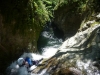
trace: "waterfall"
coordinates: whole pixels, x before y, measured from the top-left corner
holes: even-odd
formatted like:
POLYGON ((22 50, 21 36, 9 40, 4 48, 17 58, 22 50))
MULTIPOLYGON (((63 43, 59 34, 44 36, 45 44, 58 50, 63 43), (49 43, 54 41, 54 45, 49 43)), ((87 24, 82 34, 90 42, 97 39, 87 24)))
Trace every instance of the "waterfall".
POLYGON ((45 55, 46 57, 48 57, 48 58, 50 57, 53 55, 57 52, 57 48, 61 45, 63 41, 62 38, 59 38, 58 36, 54 36, 57 35, 57 34, 60 35, 59 31, 57 30, 57 27, 56 30, 54 30, 54 27, 51 26, 51 23, 49 23, 48 25, 46 25, 45 29, 43 31, 41 34, 39 40, 38 40, 38 49, 39 51, 42 52, 42 55, 45 55), (54 34, 56 32, 56 34, 54 34), (58 32, 58 33, 57 33, 58 32))
MULTIPOLYGON (((57 38, 54 33, 54 31, 51 25, 51 23, 50 23, 47 25, 46 26, 42 32, 38 41, 38 49, 40 53, 41 54, 35 53, 23 53, 23 55, 18 58, 24 58, 28 56, 29 57, 34 60, 40 60, 42 58, 47 59, 53 56, 57 51, 57 50, 62 43, 63 42, 62 38, 57 38)), ((28 72, 27 68, 25 66, 21 67, 19 67, 18 63, 17 65, 17 60, 13 62, 12 62, 10 66, 8 66, 7 71, 7 75, 43 75, 46 71, 46 69, 45 69, 39 74, 34 74, 30 72, 28 72)), ((30 71, 37 67, 38 66, 32 65, 34 66, 30 67, 29 71, 30 69, 30 71)), ((46 75, 48 75, 47 73, 46 75)))

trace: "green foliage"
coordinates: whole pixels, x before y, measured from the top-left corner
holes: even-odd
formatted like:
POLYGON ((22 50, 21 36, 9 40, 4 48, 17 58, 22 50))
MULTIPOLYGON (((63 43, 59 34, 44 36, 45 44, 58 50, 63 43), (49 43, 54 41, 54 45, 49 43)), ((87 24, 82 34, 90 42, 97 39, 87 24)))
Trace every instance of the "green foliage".
POLYGON ((56 6, 55 9, 56 10, 60 7, 64 6, 65 5, 69 6, 69 7, 75 4, 76 3, 79 5, 75 7, 79 7, 77 8, 81 9, 84 7, 85 7, 86 4, 88 0, 60 0, 62 1, 59 0, 59 1, 56 6))
POLYGON ((35 11, 34 13, 36 13, 34 14, 34 18, 36 21, 38 20, 39 21, 39 23, 44 24, 46 21, 51 20, 49 19, 49 14, 48 14, 48 11, 46 9, 45 5, 43 3, 41 0, 39 0, 37 2, 34 2, 35 8, 37 9, 35 11), (36 16, 36 15, 38 15, 36 16), (37 16, 39 16, 37 17, 37 16))
POLYGON ((17 0, 11 1, 13 0, 6 0, 8 1, 4 0, 1 0, 0 3, 0 12, 3 16, 3 20, 5 27, 7 26, 12 27, 13 31, 17 32, 16 31, 16 30, 21 31, 19 32, 23 33, 31 28, 32 29, 34 29, 38 27, 39 28, 43 28, 43 27, 47 21, 49 21, 51 16, 52 16, 51 10, 49 10, 53 7, 50 7, 51 3, 50 5, 51 1, 47 1, 49 2, 46 1, 46 2, 47 4, 44 3, 44 1, 40 0, 17 0), (49 4, 48 6, 46 5, 49 4))
POLYGON ((59 0, 43 0, 44 5, 45 3, 46 9, 47 10, 50 17, 51 18, 53 18, 54 9, 59 0))

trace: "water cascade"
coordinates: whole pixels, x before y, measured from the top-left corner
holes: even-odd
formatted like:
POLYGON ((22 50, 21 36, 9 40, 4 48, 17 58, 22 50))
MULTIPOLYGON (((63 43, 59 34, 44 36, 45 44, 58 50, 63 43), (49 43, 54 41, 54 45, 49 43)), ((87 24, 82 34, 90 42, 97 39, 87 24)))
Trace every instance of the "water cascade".
MULTIPOLYGON (((20 57, 24 58, 28 56, 29 57, 34 60, 38 60, 42 58, 47 59, 48 59, 54 55, 57 51, 59 47, 62 43, 63 42, 62 38, 57 38, 54 34, 53 28, 52 27, 50 22, 44 29, 41 34, 38 42, 38 47, 39 53, 23 53, 23 55, 19 57, 22 58, 20 57)), ((12 63, 7 69, 7 75, 35 75, 37 74, 30 73, 28 72, 26 67, 22 66, 24 67, 19 67, 18 63, 17 65, 17 60, 13 62, 12 63)), ((29 69, 32 70, 38 66, 34 66, 34 65, 29 69)), ((46 71, 45 70, 39 74, 37 75, 44 75, 42 74, 46 71)))

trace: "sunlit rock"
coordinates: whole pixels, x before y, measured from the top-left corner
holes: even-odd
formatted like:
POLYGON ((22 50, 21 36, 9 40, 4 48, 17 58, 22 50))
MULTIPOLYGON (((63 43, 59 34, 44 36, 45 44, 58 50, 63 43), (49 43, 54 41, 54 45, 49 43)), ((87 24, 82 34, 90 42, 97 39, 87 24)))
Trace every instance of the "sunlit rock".
POLYGON ((94 26, 93 26, 81 32, 76 33, 74 36, 68 39, 63 43, 61 47, 59 47, 58 52, 48 60, 43 62, 45 65, 41 67, 37 67, 36 69, 36 73, 40 72, 40 70, 45 68, 46 69, 48 70, 46 72, 53 75, 58 75, 62 74, 71 75, 94 75, 99 74, 100 70, 98 69, 100 68, 94 65, 100 65, 96 63, 93 64, 93 62, 96 58, 96 61, 98 61, 100 57, 100 50, 98 44, 99 46, 99 42, 100 40, 96 38, 99 38, 98 33, 99 28, 100 30, 100 25, 96 25, 94 26), (48 64, 45 64, 46 63, 48 64), (65 70, 67 71, 64 71, 65 70))

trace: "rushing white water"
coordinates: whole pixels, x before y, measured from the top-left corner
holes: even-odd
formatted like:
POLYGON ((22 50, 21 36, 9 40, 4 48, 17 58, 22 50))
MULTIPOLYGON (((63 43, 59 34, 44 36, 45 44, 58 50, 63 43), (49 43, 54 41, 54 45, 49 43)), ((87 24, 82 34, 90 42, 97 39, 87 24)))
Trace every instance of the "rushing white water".
MULTIPOLYGON (((34 65, 32 66, 28 69, 24 66, 20 67, 19 66, 17 63, 17 60, 13 62, 12 63, 8 68, 9 69, 8 74, 9 75, 36 75, 36 74, 29 73, 28 71, 31 71, 37 67, 37 66, 34 65)), ((52 56, 56 53, 57 49, 51 48, 47 49, 49 50, 45 49, 45 52, 43 52, 43 55, 31 53, 25 53, 20 57, 23 58, 24 58, 28 56, 29 57, 32 59, 36 60, 40 60, 42 58, 47 59, 45 58, 50 58, 52 56), (52 52, 51 53, 51 51, 52 51, 52 52)), ((46 70, 44 70, 39 74, 38 75, 43 75, 43 72, 44 74, 46 70)), ((41 63, 41 62, 40 61, 40 63, 41 63)))
MULTIPOLYGON (((18 58, 24 58, 28 56, 29 57, 33 60, 40 60, 42 58, 47 59, 51 57, 57 52, 58 48, 62 43, 62 39, 58 39, 58 38, 54 36, 53 32, 51 27, 48 27, 47 31, 43 31, 41 34, 40 40, 41 40, 40 42, 39 40, 40 45, 41 43, 42 40, 42 44, 42 45, 46 45, 42 47, 41 46, 41 51, 42 51, 41 55, 37 53, 36 54, 34 53, 23 53, 23 55, 18 58)), ((19 66, 17 63, 17 60, 13 62, 8 68, 7 72, 8 74, 6 75, 45 75, 43 74, 47 71, 46 70, 45 68, 40 74, 34 74, 30 72, 29 74, 28 70, 31 71, 37 67, 37 66, 34 65, 28 69, 24 66, 20 67, 19 66)), ((47 73, 46 75, 48 75, 47 73)))
MULTIPOLYGON (((47 59, 51 57, 57 52, 58 48, 58 47, 60 44, 57 45, 56 43, 55 45, 51 46, 53 45, 49 46, 47 46, 43 48, 42 47, 42 51, 43 51, 41 55, 40 54, 30 53, 23 53, 23 55, 18 58, 24 58, 28 56, 29 57, 33 60, 38 60, 42 59, 40 58, 47 59)), ((46 69, 45 69, 39 74, 33 74, 28 72, 28 70, 31 71, 37 67, 37 66, 34 65, 28 69, 24 66, 23 67, 19 67, 18 63, 17 65, 17 60, 13 62, 12 63, 8 68, 10 70, 7 70, 8 72, 7 71, 8 75, 43 75, 46 71, 46 69)), ((62 43, 61 39, 60 39, 56 42, 60 41, 62 43)), ((47 73, 46 75, 48 75, 47 73)), ((57 39, 56 38, 56 40, 57 40, 57 39)), ((52 42, 52 41, 51 40, 51 42, 52 42)), ((41 63, 41 62, 40 61, 40 63, 41 63)))

